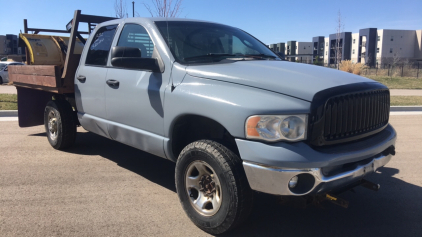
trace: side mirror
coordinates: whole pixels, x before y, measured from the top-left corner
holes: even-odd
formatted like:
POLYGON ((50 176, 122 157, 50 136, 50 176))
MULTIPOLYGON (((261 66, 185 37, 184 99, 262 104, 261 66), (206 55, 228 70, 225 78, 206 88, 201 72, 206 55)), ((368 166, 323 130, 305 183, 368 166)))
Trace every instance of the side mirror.
POLYGON ((111 55, 111 64, 115 67, 131 69, 135 69, 148 70, 154 72, 160 72, 160 70, 157 59, 153 58, 141 58, 141 51, 139 48, 125 47, 116 46, 112 48, 111 55))
POLYGON ((6 67, 5 66, 4 71, 8 71, 8 68, 6 67))

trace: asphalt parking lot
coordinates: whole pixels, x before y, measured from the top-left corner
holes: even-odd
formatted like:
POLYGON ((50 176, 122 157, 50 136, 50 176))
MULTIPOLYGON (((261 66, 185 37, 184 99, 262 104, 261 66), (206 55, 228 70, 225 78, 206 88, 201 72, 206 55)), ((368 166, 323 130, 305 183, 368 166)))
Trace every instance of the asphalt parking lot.
MULTIPOLYGON (((48 143, 42 126, 27 128, 19 128, 16 122, 0 122, 0 236, 203 236, 207 235, 191 223, 181 208, 175 191, 174 178, 175 165, 171 162, 93 134, 79 128, 77 142, 74 147, 65 152, 53 150, 48 143)), ((391 122, 398 132, 397 154, 388 165, 367 178, 381 185, 380 191, 376 192, 360 187, 356 188, 356 193, 348 192, 341 196, 351 202, 348 210, 326 202, 321 207, 313 206, 303 209, 289 202, 281 204, 272 196, 257 193, 253 212, 247 223, 226 236, 422 236, 422 115, 391 116, 391 122)))

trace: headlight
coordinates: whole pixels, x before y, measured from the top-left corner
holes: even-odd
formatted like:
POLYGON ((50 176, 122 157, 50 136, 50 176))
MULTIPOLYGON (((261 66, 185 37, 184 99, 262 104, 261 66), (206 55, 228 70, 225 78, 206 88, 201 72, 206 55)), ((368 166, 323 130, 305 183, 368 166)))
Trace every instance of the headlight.
POLYGON ((279 140, 296 141, 305 140, 307 132, 307 115, 282 115, 278 116, 274 115, 258 115, 249 117, 246 122, 246 137, 250 139, 255 139, 269 141, 281 141, 279 140))

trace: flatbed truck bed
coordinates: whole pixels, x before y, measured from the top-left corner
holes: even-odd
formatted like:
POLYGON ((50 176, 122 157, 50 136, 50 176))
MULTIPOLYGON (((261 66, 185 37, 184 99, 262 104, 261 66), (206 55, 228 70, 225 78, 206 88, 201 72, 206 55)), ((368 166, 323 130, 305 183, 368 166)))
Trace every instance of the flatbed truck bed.
MULTIPOLYGON (((78 40, 85 45, 85 40, 80 34, 89 35, 97 24, 110 20, 117 19, 112 17, 98 16, 81 14, 81 10, 76 10, 72 19, 67 25, 65 30, 61 30, 34 28, 28 28, 27 20, 24 18, 24 33, 27 34, 32 31, 35 34, 42 33, 65 33, 70 34, 69 41, 65 49, 65 56, 64 65, 31 65, 31 56, 27 47, 26 52, 27 65, 15 66, 9 66, 9 80, 17 88, 18 98, 18 109, 19 123, 20 127, 26 127, 40 125, 44 124, 43 117, 44 107, 48 101, 55 97, 65 97, 72 104, 74 96, 74 79, 77 68, 79 64, 80 54, 74 53, 75 49, 75 44, 78 40), (78 31, 80 23, 88 23, 88 31, 78 31)), ((25 43, 20 41, 21 45, 25 43)))

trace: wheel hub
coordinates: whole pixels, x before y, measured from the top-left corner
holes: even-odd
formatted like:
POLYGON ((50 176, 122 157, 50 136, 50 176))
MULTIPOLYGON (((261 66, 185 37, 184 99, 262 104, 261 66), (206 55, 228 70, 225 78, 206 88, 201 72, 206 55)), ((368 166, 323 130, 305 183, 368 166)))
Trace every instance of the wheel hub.
POLYGON ((51 120, 50 118, 49 125, 49 129, 51 133, 55 133, 57 130, 57 122, 56 118, 52 118, 51 120))
POLYGON ((211 175, 203 175, 200 179, 199 183, 200 187, 200 191, 204 193, 204 196, 208 197, 212 197, 216 190, 215 183, 212 178, 211 175))
POLYGON ((55 140, 57 138, 58 132, 58 123, 56 115, 53 111, 50 111, 49 115, 48 116, 48 130, 49 134, 48 134, 52 140, 55 140))
POLYGON ((218 176, 210 165, 203 161, 197 160, 191 163, 187 168, 185 175, 185 181, 186 191, 189 197, 190 203, 199 214, 206 216, 211 216, 217 213, 220 208, 222 204, 222 196, 223 196, 220 182, 218 176))

